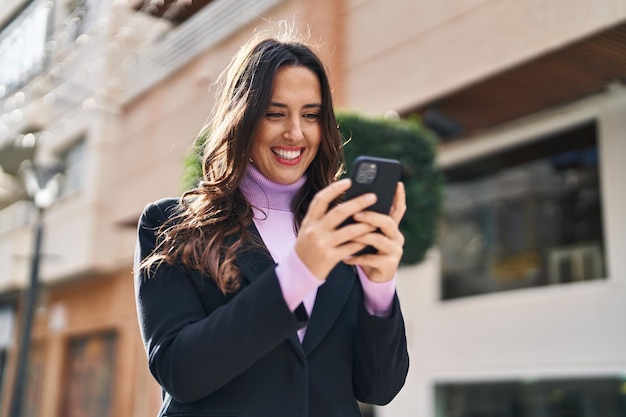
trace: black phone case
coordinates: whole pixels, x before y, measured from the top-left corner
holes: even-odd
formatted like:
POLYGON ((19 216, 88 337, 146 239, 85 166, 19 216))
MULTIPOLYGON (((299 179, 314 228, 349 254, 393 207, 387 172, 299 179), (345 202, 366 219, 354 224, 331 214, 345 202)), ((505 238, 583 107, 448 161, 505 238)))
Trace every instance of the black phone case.
MULTIPOLYGON (((397 183, 401 178, 402 167, 399 161, 392 159, 381 158, 369 156, 360 156, 355 159, 352 169, 351 174, 352 185, 346 193, 346 200, 371 192, 377 194, 377 202, 367 209, 385 214, 389 214, 396 188, 397 183), (365 184, 357 182, 356 177, 358 166, 363 163, 375 163, 378 167, 377 175, 371 183, 365 184)), ((376 249, 370 246, 356 253, 355 256, 367 253, 376 253, 376 249)), ((349 224, 354 222, 351 217, 344 224, 349 224)))

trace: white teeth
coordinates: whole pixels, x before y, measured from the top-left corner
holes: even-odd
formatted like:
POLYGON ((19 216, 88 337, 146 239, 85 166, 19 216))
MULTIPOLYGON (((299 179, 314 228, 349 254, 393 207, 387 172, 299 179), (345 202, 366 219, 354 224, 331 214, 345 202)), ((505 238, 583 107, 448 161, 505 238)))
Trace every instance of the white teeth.
POLYGON ((289 160, 293 160, 297 158, 301 155, 302 151, 303 150, 293 151, 288 151, 280 149, 272 149, 272 152, 278 156, 282 159, 289 160))

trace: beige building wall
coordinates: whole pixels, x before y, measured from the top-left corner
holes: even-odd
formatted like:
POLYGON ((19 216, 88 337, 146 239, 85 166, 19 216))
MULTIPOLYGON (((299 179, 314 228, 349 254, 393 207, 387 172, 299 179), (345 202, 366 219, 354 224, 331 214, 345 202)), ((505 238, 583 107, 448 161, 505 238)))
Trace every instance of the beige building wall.
POLYGON ((147 398, 158 398, 161 391, 147 378, 151 378, 146 371, 147 361, 137 328, 133 295, 133 280, 129 271, 124 271, 116 274, 91 277, 48 289, 45 306, 37 312, 37 327, 34 334, 34 341, 45 346, 47 364, 42 392, 41 417, 55 417, 60 415, 67 384, 58 382, 64 380, 64 374, 67 370, 67 347, 69 342, 77 337, 105 332, 114 332, 116 340, 113 368, 114 380, 111 393, 112 400, 111 415, 156 416, 158 409, 154 402, 147 402, 147 398))
MULTIPOLYGON (((39 397, 36 401, 39 417, 61 417, 69 383, 66 376, 69 371, 69 344, 78 338, 112 332, 116 340, 113 355, 113 383, 111 387, 111 416, 118 415, 141 417, 153 417, 158 414, 160 391, 147 370, 147 360, 138 330, 133 295, 133 282, 131 273, 126 269, 115 274, 89 276, 79 280, 48 287, 40 293, 42 298, 36 311, 31 349, 30 364, 36 366, 43 364, 38 370, 40 376, 39 397), (41 359, 34 360, 34 353, 41 359)), ((8 415, 11 390, 6 389, 0 408, 0 415, 8 415)), ((15 369, 15 362, 11 361, 8 372, 12 375, 15 369)), ((11 388, 12 378, 7 383, 11 388)))
POLYGON ((388 110, 403 111, 551 51, 624 20, 626 16, 626 3, 620 0, 528 0, 488 0, 434 1, 426 0, 404 1, 350 0, 348 6, 347 21, 346 60, 347 106, 362 111, 381 114, 388 110))

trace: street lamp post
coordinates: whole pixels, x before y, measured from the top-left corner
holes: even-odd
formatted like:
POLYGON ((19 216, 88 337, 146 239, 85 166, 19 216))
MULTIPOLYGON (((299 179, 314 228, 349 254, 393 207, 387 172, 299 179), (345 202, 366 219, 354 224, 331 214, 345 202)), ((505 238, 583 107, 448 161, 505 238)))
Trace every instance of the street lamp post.
POLYGON ((33 255, 32 255, 29 285, 24 293, 23 304, 23 323, 17 360, 17 366, 10 412, 9 417, 21 417, 27 379, 28 363, 28 357, 30 349, 32 330, 39 286, 39 274, 44 221, 44 211, 53 204, 58 194, 62 177, 60 166, 56 165, 51 167, 37 167, 30 161, 24 161, 20 170, 26 191, 33 202, 36 209, 36 214, 34 230, 33 255))
POLYGON ((39 284, 39 271, 43 230, 43 209, 37 208, 34 239, 33 253, 31 263, 29 286, 24 293, 23 301, 24 311, 23 323, 19 346, 16 375, 14 383, 13 396, 11 406, 10 417, 20 417, 23 403, 27 372, 33 321, 39 284))

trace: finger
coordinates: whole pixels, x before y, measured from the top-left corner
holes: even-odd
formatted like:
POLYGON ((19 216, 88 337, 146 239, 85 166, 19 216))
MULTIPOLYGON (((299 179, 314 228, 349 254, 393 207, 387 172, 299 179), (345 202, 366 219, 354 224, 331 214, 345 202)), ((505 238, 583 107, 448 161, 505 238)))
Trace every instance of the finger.
MULTIPOLYGON (((405 237, 400 231, 398 227, 390 217, 385 216, 383 217, 384 223, 376 223, 381 225, 375 233, 370 233, 356 237, 354 241, 362 244, 372 246, 377 249, 379 253, 394 255, 401 258, 405 241, 405 237)), ((372 212, 367 212, 363 215, 371 214, 374 217, 380 218, 380 214, 372 212)))
POLYGON ((373 205, 376 201, 377 196, 373 193, 367 193, 354 198, 353 198, 338 205, 328 212, 328 219, 330 227, 338 227, 349 218, 373 205))
POLYGON ((379 252, 375 255, 387 255, 397 253, 400 248, 398 244, 391 239, 384 235, 377 232, 373 232, 368 234, 359 236, 352 241, 366 246, 372 246, 379 252))
POLYGON ((365 255, 351 256, 343 259, 342 262, 349 265, 361 266, 369 279, 373 281, 386 281, 394 276, 397 270, 399 262, 397 258, 393 258, 388 256, 382 256, 379 254, 363 254, 365 255))
POLYGON ((343 263, 361 267, 370 281, 375 282, 385 282, 393 279, 397 271, 397 265, 385 265, 381 263, 375 255, 362 255, 364 256, 350 257, 343 260, 343 263))
POLYGON ((394 242, 387 239, 381 239, 381 235, 377 236, 372 239, 370 236, 357 239, 357 243, 372 246, 376 248, 379 252, 372 254, 367 254, 356 256, 350 256, 341 260, 345 263, 351 265, 357 265, 366 268, 371 269, 367 274, 369 278, 376 281, 383 277, 391 278, 397 270, 399 264, 403 254, 402 243, 398 242, 394 242))
POLYGON ((345 244, 346 242, 353 241, 359 237, 376 231, 376 228, 368 224, 364 223, 354 223, 339 228, 333 233, 334 237, 334 241, 337 242, 337 246, 345 244))
POLYGON ((381 251, 381 250, 385 251, 389 247, 385 242, 389 242, 392 240, 388 237, 384 235, 377 229, 373 230, 369 229, 367 233, 361 234, 352 238, 350 242, 355 242, 360 244, 364 246, 373 246, 376 250, 381 251))
POLYGON ((357 253, 362 250, 366 247, 366 245, 353 241, 349 241, 337 248, 338 256, 337 262, 347 259, 351 259, 355 253, 357 253))
POLYGON ((355 214, 353 217, 358 222, 367 224, 376 229, 380 230, 385 235, 391 239, 396 238, 399 233, 398 223, 389 215, 385 215, 372 211, 364 211, 355 214))
POLYGON ((351 184, 351 180, 347 178, 333 183, 316 193, 312 200, 307 213, 307 217, 314 219, 319 219, 325 215, 331 203, 348 189, 351 184))
POLYGON ((392 206, 390 211, 390 215, 395 222, 399 224, 407 209, 406 202, 406 193, 404 184, 402 182, 398 182, 394 196, 392 206))

